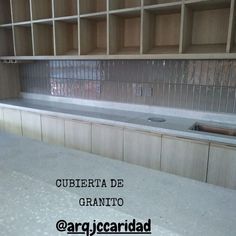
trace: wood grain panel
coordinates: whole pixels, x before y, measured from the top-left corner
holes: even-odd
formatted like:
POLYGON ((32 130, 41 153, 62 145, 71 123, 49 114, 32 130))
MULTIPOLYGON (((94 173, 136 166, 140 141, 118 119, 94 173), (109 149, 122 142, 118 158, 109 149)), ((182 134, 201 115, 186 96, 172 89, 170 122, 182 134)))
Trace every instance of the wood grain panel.
POLYGON ((195 11, 193 15, 192 41, 192 44, 226 44, 227 40, 228 31, 229 17, 229 9, 227 8, 225 9, 208 10, 200 11, 195 11))
POLYGON ((21 111, 22 127, 22 132, 23 136, 33 139, 41 141, 41 119, 40 114, 33 113, 29 112, 21 111))
POLYGON ((64 137, 65 133, 64 128, 64 120, 56 117, 46 116, 43 115, 41 118, 42 126, 42 141, 50 144, 54 144, 64 146, 64 137))
POLYGON ((124 159, 125 161, 133 164, 140 165, 145 167, 154 169, 159 170, 160 168, 161 145, 161 138, 160 136, 149 133, 139 132, 140 131, 126 130, 125 128, 124 133, 124 159))
POLYGON ((32 4, 32 16, 34 20, 41 19, 48 19, 52 17, 52 0, 31 0, 32 4))
POLYGON ((209 147, 208 143, 199 142, 190 140, 177 138, 167 137, 163 137, 162 142, 161 168, 161 170, 174 174, 202 181, 206 181, 207 168, 208 154, 209 147))
POLYGON ((78 24, 76 23, 69 23, 61 21, 56 21, 55 24, 56 44, 56 54, 59 55, 78 55, 78 24))
POLYGON ((0 77, 0 99, 15 98, 19 97, 20 92, 20 88, 19 69, 19 65, 15 64, 4 64, 0 63, 0 72, 1 70, 0 77))
POLYGON ((4 129, 6 132, 18 135, 22 135, 21 120, 21 115, 19 110, 16 110, 4 108, 3 110, 4 122, 4 129))
POLYGON ((92 127, 92 152, 95 154, 101 155, 110 158, 119 160, 123 160, 123 129, 107 125, 93 124, 92 127))
POLYGON ((236 147, 229 147, 221 145, 216 145, 212 144, 210 147, 209 160, 208 174, 207 178, 207 182, 213 184, 218 185, 229 188, 236 189, 236 147))
POLYGON ((31 56, 33 55, 32 46, 32 40, 31 25, 27 27, 24 27, 20 26, 14 27, 15 36, 15 40, 16 54, 18 56, 31 56))
POLYGON ((77 121, 69 120, 65 120, 65 146, 70 148, 77 149, 82 150, 80 151, 91 152, 92 150, 91 144, 92 140, 92 128, 90 123, 81 122, 77 121))

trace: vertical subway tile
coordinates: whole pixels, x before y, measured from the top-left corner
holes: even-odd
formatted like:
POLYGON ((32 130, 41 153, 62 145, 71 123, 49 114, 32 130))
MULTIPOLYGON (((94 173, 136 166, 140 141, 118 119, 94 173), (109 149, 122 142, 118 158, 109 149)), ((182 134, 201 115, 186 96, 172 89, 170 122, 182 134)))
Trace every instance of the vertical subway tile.
POLYGON ((58 96, 113 101, 128 103, 141 104, 198 110, 219 112, 236 113, 236 62, 233 60, 132 60, 86 61, 68 60, 55 61, 40 61, 32 63, 20 65, 20 76, 21 90, 25 92, 46 94, 54 96, 58 96))

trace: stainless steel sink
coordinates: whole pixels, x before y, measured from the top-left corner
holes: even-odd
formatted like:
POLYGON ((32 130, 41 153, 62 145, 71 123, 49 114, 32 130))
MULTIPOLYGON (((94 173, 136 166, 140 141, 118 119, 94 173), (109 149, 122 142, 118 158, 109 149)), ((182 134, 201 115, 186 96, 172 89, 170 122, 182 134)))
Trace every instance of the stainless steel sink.
POLYGON ((201 123, 196 123, 189 129, 202 132, 218 134, 222 135, 235 136, 236 136, 236 129, 234 128, 224 127, 222 126, 212 125, 201 123))

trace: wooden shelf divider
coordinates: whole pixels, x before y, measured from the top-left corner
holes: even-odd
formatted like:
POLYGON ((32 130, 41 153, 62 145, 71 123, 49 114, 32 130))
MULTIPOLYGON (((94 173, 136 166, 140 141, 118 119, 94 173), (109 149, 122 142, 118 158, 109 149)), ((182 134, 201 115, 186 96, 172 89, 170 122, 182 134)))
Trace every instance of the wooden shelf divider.
POLYGON ((0 18, 0 59, 12 58, 25 60, 54 58, 101 59, 141 59, 166 58, 180 59, 221 58, 236 58, 236 0, 109 0, 0 0, 0 7, 1 11, 0 18))

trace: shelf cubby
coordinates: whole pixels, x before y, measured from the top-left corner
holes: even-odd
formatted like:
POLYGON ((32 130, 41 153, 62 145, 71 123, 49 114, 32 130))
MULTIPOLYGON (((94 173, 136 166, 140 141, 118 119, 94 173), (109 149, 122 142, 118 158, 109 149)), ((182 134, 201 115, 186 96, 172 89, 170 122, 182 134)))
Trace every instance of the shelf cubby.
POLYGON ((141 5, 141 0, 110 0, 109 5, 110 10, 115 10, 120 9, 131 8, 140 7, 141 5))
POLYGON ((54 7, 55 17, 73 16, 78 15, 78 13, 77 0, 54 0, 54 7))
POLYGON ((28 0, 12 0, 12 4, 13 20, 14 23, 19 22, 29 21, 31 20, 30 13, 30 1, 28 0))
POLYGON ((13 34, 12 27, 7 27, 9 28, 0 28, 0 56, 14 56, 14 52, 13 39, 13 34))
POLYGON ((80 2, 80 13, 81 15, 86 14, 101 12, 105 12, 107 9, 107 7, 106 0, 82 0, 78 1, 80 2))
POLYGON ((178 8, 168 9, 168 10, 160 8, 149 10, 144 10, 143 33, 143 52, 146 54, 160 54, 171 53, 175 54, 179 52, 180 33, 181 23, 181 6, 176 7, 178 8))
POLYGON ((46 19, 52 18, 52 1, 50 0, 31 0, 32 2, 32 16, 33 20, 46 19))
POLYGON ((122 14, 114 14, 110 15, 110 34, 109 38, 110 48, 110 54, 140 54, 141 25, 141 21, 140 12, 138 11, 131 11, 133 12, 129 12, 122 14))
POLYGON ((56 55, 78 55, 78 19, 73 19, 75 20, 65 21, 59 21, 61 20, 55 21, 55 29, 56 49, 56 55))
POLYGON ((53 38, 53 24, 50 20, 50 22, 38 23, 33 24, 34 43, 34 51, 36 56, 50 55, 54 55, 53 38))
POLYGON ((153 5, 162 4, 175 3, 180 2, 181 4, 182 0, 144 0, 144 4, 145 6, 148 5, 153 5))
POLYGON ((95 55, 106 55, 107 53, 107 22, 106 15, 98 15, 100 16, 80 18, 80 54, 83 55, 90 55, 88 54, 95 55))
POLYGON ((183 52, 188 53, 226 53, 226 48, 228 33, 229 22, 230 6, 230 1, 224 1, 216 1, 215 4, 211 1, 205 1, 203 5, 199 2, 188 4, 185 5, 184 14, 184 20, 183 43, 183 52))
POLYGON ((31 24, 27 25, 21 26, 15 26, 14 29, 15 40, 16 56, 33 56, 32 45, 32 39, 31 24))
POLYGON ((0 18, 0 25, 2 24, 6 24, 11 23, 11 11, 10 0, 1 0, 0 3, 0 9, 4 9, 1 11, 0 18))

